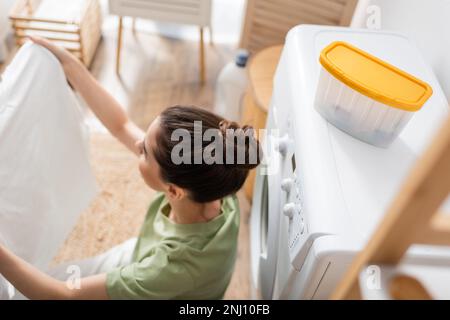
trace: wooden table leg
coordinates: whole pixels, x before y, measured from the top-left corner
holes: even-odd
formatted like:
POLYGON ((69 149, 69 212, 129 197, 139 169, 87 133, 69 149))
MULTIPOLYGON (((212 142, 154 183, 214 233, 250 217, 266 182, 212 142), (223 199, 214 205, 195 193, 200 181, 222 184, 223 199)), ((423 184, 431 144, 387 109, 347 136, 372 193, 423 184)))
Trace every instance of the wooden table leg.
POLYGON ((199 65, 200 73, 200 83, 203 85, 205 83, 206 79, 205 60, 205 54, 204 35, 204 27, 200 27, 200 49, 199 47, 200 55, 200 67, 199 65))
POLYGON ((118 36, 117 50, 116 63, 116 73, 119 74, 120 72, 121 51, 122 45, 123 24, 123 17, 121 16, 119 17, 118 36))

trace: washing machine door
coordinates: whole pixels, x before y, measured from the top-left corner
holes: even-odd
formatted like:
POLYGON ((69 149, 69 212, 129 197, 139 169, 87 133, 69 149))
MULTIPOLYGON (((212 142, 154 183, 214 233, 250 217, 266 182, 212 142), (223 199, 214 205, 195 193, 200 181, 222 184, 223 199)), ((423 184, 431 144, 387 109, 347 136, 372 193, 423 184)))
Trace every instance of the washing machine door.
POLYGON ((281 183, 279 174, 267 174, 267 167, 261 166, 258 170, 256 179, 250 223, 250 234, 251 266, 254 295, 255 293, 257 298, 268 299, 272 299, 276 270, 277 258, 278 236, 280 193, 279 187, 281 183))

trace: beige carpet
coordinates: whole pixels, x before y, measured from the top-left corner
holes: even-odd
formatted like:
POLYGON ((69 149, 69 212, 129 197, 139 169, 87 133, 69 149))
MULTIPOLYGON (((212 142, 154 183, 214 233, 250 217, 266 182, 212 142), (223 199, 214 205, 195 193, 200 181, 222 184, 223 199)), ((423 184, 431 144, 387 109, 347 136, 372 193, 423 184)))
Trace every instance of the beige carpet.
MULTIPOLYGON (((141 178, 137 164, 137 158, 112 137, 108 134, 94 133, 91 138, 91 155, 93 169, 100 189, 100 193, 87 210, 80 217, 78 223, 55 259, 55 263, 80 259, 99 254, 114 246, 138 234, 148 207, 155 193, 147 187, 141 178)), ((232 282, 226 294, 226 299, 250 299, 249 286, 249 271, 248 262, 249 258, 248 245, 248 214, 249 210, 247 201, 240 194, 241 212, 242 210, 238 260, 232 282)))

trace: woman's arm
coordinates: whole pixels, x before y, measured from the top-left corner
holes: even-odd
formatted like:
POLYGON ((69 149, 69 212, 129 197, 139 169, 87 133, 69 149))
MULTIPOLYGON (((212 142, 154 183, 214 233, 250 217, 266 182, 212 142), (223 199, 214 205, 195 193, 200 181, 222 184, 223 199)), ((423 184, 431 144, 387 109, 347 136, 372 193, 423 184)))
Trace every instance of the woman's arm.
POLYGON ((106 288, 106 274, 102 274, 81 279, 80 289, 72 289, 67 286, 65 282, 56 280, 37 269, 15 255, 1 245, 0 246, 0 273, 18 290, 25 296, 30 299, 47 300, 81 299, 84 300, 104 300, 109 299, 106 288))
POLYGON ((144 138, 145 133, 130 120, 126 113, 116 100, 106 91, 90 73, 84 65, 70 53, 44 39, 40 38, 30 37, 32 41, 46 48, 50 51, 58 58, 62 65, 68 80, 75 90, 79 92, 94 113, 110 132, 130 150, 139 156, 140 152, 135 144, 144 138))

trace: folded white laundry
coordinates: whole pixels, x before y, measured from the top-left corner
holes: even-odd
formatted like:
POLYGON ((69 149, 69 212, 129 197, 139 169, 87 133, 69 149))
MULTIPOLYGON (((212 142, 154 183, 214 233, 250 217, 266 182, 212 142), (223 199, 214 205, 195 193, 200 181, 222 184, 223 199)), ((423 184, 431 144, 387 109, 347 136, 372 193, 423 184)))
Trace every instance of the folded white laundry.
MULTIPOLYGON (((90 166, 88 152, 88 132, 83 120, 83 116, 74 94, 68 85, 62 68, 57 60, 48 50, 28 42, 19 51, 12 62, 5 71, 0 82, 0 242, 24 259, 41 269, 46 269, 73 227, 80 213, 86 208, 97 193, 97 186, 90 166)), ((0 299, 11 299, 11 287, 0 275, 0 299)))

